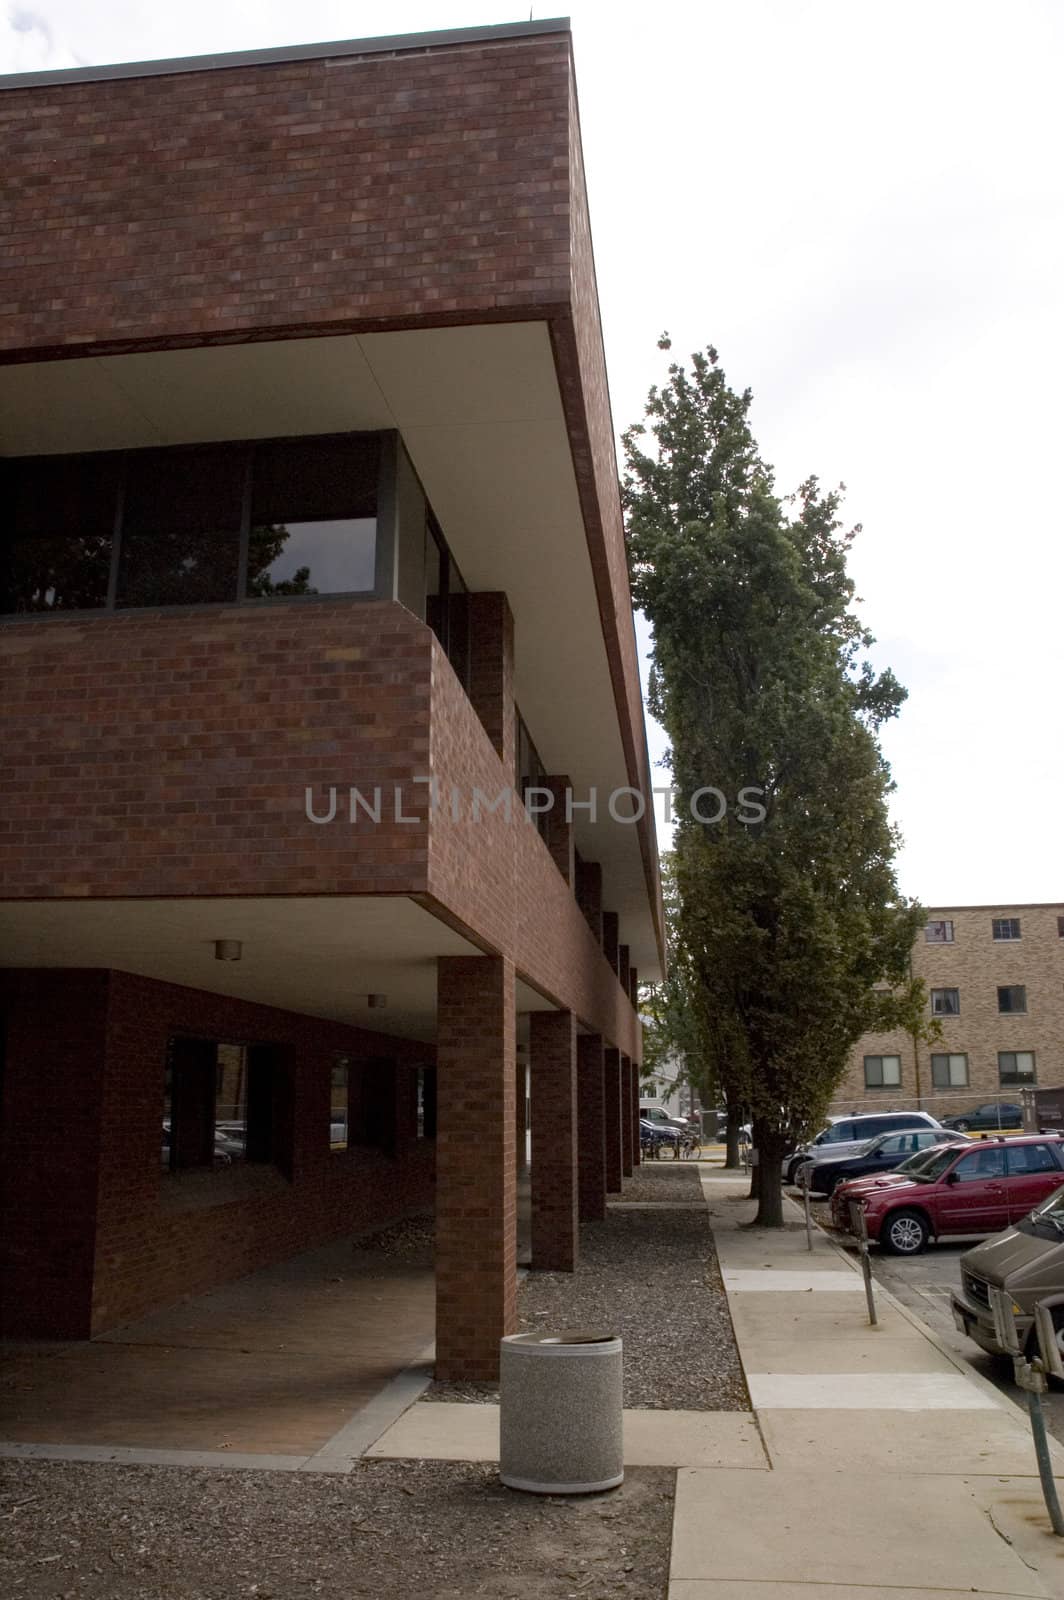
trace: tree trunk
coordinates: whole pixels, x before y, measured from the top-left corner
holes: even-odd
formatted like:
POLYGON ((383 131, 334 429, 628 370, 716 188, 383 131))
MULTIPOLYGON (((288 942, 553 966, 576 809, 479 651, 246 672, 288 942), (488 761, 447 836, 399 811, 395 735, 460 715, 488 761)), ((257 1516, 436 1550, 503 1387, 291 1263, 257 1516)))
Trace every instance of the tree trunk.
POLYGON ((782 1162, 787 1150, 787 1139, 784 1130, 777 1124, 766 1124, 754 1131, 760 1134, 758 1145, 759 1160, 758 1210, 754 1225, 780 1228, 784 1226, 782 1207, 782 1162))
POLYGON ((749 1198, 760 1200, 761 1188, 761 1176, 762 1160, 760 1152, 765 1133, 765 1123, 760 1119, 755 1118, 752 1123, 751 1134, 751 1145, 752 1143, 749 1198))
POLYGON ((725 1167, 730 1169, 742 1167, 742 1160, 740 1150, 740 1133, 742 1109, 737 1101, 733 1102, 725 1096, 726 1120, 726 1146, 725 1167))

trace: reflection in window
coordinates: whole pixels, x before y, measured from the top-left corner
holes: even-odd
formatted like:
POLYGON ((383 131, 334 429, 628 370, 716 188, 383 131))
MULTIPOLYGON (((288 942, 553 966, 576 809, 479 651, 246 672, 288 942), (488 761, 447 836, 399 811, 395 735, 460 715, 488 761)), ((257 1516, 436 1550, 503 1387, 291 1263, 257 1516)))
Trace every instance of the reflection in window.
POLYGON ((6 463, 3 481, 3 512, 0 563, 0 611, 13 614, 100 608, 107 604, 121 457, 109 455, 60 458, 37 458, 6 463))
POLYGON ((333 1064, 331 1075, 330 1122, 330 1146, 333 1151, 342 1151, 348 1148, 350 1141, 350 1114, 349 1109, 350 1087, 350 1063, 348 1057, 339 1057, 333 1064))
POLYGON ((247 1098, 248 1068, 247 1051, 244 1046, 190 1038, 176 1038, 170 1041, 166 1066, 162 1132, 162 1165, 169 1170, 227 1167, 246 1158, 247 1149, 247 1098))
POLYGON ((373 591, 375 578, 376 518, 360 518, 299 522, 277 525, 256 525, 250 530, 247 595, 255 598, 310 594, 340 594, 373 591))
POLYGON ((894 1055, 870 1056, 864 1056, 865 1083, 867 1088, 900 1087, 901 1077, 901 1067, 900 1058, 894 1055))
POLYGON ((932 1053, 931 1060, 932 1083, 935 1088, 945 1089, 966 1086, 968 1082, 968 1058, 966 1053, 932 1053))

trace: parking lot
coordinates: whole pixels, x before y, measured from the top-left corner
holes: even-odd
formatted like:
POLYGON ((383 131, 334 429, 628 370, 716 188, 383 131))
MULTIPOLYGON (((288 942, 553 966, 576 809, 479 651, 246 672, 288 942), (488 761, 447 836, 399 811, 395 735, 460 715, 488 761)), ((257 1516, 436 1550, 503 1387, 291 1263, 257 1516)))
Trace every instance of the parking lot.
MULTIPOLYGON (((950 1292, 960 1284, 960 1259, 976 1240, 933 1244, 922 1254, 912 1257, 885 1256, 873 1244, 870 1254, 874 1276, 885 1288, 923 1320, 949 1349, 957 1353, 1019 1405, 1026 1407, 1026 1396, 1013 1381, 1011 1363, 991 1357, 955 1328, 950 1308, 950 1292)), ((1052 1390, 1044 1399, 1047 1426, 1057 1439, 1064 1443, 1064 1390, 1052 1390)), ((813 1214, 826 1219, 828 1208, 825 1202, 813 1202, 813 1214)))

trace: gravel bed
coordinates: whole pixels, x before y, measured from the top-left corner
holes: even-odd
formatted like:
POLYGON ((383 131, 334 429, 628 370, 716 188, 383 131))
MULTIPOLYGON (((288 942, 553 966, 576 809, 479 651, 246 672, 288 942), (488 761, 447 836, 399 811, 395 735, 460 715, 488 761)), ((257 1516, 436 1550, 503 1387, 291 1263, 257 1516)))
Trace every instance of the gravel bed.
MULTIPOLYGON (((581 1231, 581 1258, 576 1274, 529 1272, 518 1288, 519 1323, 522 1330, 604 1326, 621 1334, 625 1349, 624 1400, 625 1407, 700 1410, 750 1410, 750 1403, 705 1212, 657 1209, 610 1212, 605 1222, 585 1224, 581 1231)), ((439 1401, 496 1401, 497 1385, 434 1383, 422 1398, 439 1401)))
POLYGON ((10 1600, 297 1600, 306 1596, 474 1600, 666 1600, 674 1473, 664 1469, 629 1469, 622 1487, 607 1495, 564 1499, 516 1494, 500 1486, 495 1467, 482 1464, 363 1462, 348 1476, 40 1462, 4 1462, 0 1468, 0 1511, 5 1534, 0 1551, 0 1592, 10 1600))
POLYGON ((629 1179, 625 1179, 623 1195, 612 1198, 641 1203, 652 1202, 698 1202, 703 1200, 698 1168, 694 1164, 663 1160, 658 1162, 641 1164, 629 1179))

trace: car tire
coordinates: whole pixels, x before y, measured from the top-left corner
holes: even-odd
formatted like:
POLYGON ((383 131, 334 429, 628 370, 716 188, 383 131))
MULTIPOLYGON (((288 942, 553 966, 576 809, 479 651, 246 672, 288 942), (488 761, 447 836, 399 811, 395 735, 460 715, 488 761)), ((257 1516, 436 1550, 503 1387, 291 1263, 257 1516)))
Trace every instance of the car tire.
POLYGON ((792 1187, 801 1187, 799 1180, 799 1173, 806 1167, 812 1164, 810 1160, 804 1159, 793 1164, 792 1173, 789 1181, 792 1187))
POLYGON ((952 1125, 955 1130, 961 1132, 969 1132, 972 1124, 967 1120, 962 1118, 955 1121, 952 1125))
POLYGON ((881 1248, 887 1255, 912 1256, 920 1253, 926 1248, 930 1235, 927 1220, 918 1212, 905 1207, 889 1213, 880 1226, 878 1241, 881 1248))

